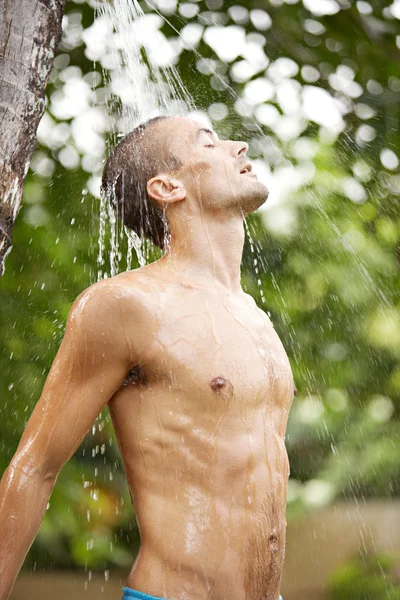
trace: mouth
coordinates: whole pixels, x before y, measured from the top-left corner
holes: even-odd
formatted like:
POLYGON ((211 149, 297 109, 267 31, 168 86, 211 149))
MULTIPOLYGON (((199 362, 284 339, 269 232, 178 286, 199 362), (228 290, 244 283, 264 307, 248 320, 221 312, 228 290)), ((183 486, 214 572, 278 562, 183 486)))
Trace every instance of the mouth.
POLYGON ((253 172, 251 163, 245 163, 242 167, 240 171, 240 174, 243 175, 249 175, 254 178, 257 178, 255 173, 253 172))
POLYGON ((243 174, 252 173, 252 167, 251 163, 245 163, 240 171, 240 174, 243 174))

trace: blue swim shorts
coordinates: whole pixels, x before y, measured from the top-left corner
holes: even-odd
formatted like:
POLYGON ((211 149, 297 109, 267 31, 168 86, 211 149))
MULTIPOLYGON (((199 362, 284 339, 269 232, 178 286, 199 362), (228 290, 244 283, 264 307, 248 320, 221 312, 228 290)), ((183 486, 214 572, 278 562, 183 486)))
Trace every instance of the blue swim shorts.
POLYGON ((122 600, 130 600, 134 599, 139 600, 162 600, 164 599, 158 597, 152 596, 142 592, 134 590, 128 587, 124 587, 123 590, 123 595, 122 600))
MULTIPOLYGON (((124 596, 123 594, 122 600, 130 600, 134 599, 139 600, 163 600, 162 598, 149 595, 145 593, 138 591, 132 589, 124 586, 123 591, 124 596)), ((279 600, 283 600, 281 595, 279 600)))

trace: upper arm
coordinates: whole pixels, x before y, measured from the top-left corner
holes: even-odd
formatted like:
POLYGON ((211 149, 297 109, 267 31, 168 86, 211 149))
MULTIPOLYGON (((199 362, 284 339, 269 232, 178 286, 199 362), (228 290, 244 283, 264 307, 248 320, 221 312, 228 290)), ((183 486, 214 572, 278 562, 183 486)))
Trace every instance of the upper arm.
POLYGON ((40 473, 45 477, 55 477, 63 465, 75 451, 98 415, 121 383, 132 364, 133 357, 129 342, 124 330, 123 307, 123 292, 108 282, 100 282, 90 287, 77 298, 70 311, 64 336, 45 383, 42 393, 23 434, 12 464, 16 468, 22 469, 26 474, 40 473))

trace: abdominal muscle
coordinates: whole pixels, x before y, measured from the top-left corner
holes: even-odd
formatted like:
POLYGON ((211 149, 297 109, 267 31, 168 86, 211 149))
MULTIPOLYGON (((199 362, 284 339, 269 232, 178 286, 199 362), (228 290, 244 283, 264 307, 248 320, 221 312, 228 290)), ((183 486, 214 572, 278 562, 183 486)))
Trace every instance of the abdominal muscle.
MULTIPOLYGON (((175 413, 168 394, 157 402, 158 409, 154 410, 151 395, 140 395, 131 387, 119 393, 109 405, 121 451, 140 531, 141 549, 128 579, 128 587, 165 599, 189 600, 278 600, 284 556, 286 491, 289 469, 284 440, 286 422, 282 422, 282 409, 276 410, 276 419, 272 408, 265 406, 254 407, 245 423, 236 413, 234 404, 216 423, 215 416, 198 409, 192 419, 190 411, 175 413)), ((184 399, 178 406, 185 407, 184 399)))

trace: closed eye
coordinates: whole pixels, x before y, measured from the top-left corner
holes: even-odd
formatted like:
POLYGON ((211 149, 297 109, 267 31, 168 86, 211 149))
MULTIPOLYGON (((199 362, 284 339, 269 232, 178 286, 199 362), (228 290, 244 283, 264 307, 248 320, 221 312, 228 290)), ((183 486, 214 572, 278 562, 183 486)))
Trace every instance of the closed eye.
POLYGON ((204 146, 207 148, 213 148, 217 147, 213 144, 209 144, 209 145, 204 146))

